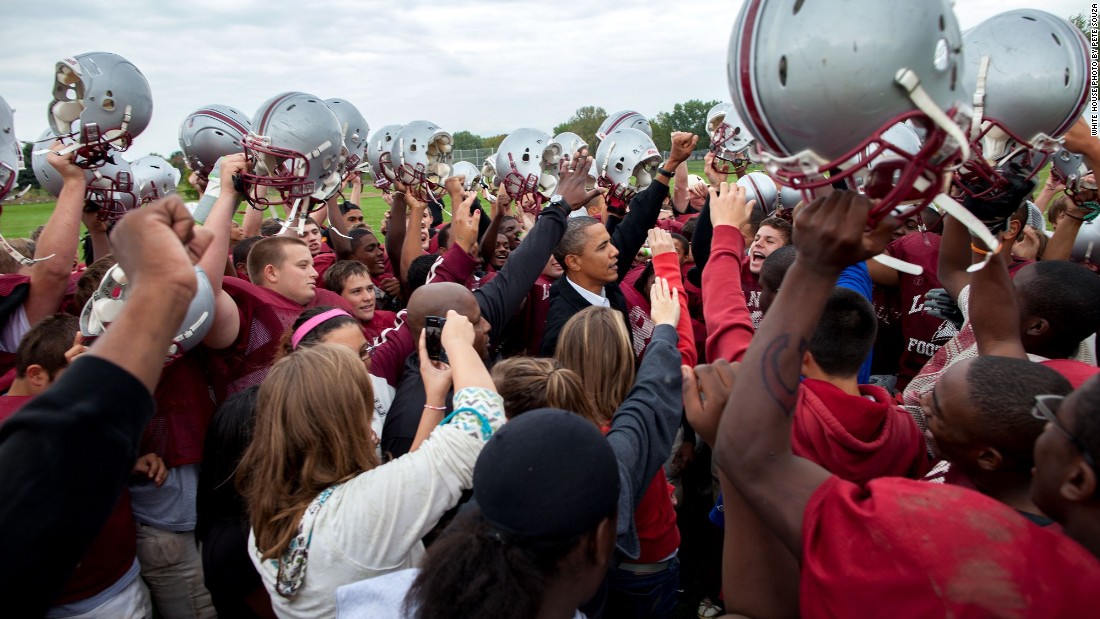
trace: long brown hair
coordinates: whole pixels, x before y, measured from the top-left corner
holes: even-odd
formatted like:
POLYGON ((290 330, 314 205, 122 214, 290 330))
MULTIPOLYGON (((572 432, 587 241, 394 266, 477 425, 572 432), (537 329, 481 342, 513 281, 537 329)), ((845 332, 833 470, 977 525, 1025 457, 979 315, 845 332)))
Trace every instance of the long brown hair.
POLYGON ((609 308, 593 306, 580 311, 568 320, 561 331, 557 346, 556 357, 563 367, 570 369, 580 376, 597 412, 599 424, 604 425, 610 421, 616 409, 622 404, 633 385, 635 377, 635 360, 629 335, 620 312, 609 308))
POLYGON ((326 488, 377 466, 378 462, 371 436, 370 420, 374 405, 371 381, 360 359, 346 347, 325 344, 296 351, 276 362, 259 388, 254 436, 240 463, 237 478, 238 488, 248 504, 250 522, 263 559, 281 556, 287 548, 309 503, 326 488))
POLYGON ((573 412, 599 426, 601 419, 584 388, 582 379, 573 371, 562 367, 555 359, 530 357, 515 357, 500 361, 492 368, 492 379, 504 401, 505 415, 510 419, 524 412, 545 407, 557 408, 573 412))

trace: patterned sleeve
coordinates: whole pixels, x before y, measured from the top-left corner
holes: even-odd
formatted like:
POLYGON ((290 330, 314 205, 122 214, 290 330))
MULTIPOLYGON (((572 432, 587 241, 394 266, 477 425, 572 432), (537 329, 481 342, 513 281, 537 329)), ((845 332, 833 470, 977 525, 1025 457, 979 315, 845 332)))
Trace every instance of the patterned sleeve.
POLYGON ((467 387, 456 392, 453 397, 454 411, 440 425, 453 425, 473 437, 486 442, 492 435, 505 421, 503 398, 497 393, 489 389, 478 387, 467 387))

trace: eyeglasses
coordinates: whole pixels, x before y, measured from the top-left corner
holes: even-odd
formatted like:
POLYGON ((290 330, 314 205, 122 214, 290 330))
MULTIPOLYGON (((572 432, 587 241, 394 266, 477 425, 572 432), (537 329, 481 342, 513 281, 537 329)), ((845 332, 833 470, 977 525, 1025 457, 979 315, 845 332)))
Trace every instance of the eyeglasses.
POLYGON ((1035 404, 1031 412, 1032 416, 1038 419, 1052 423, 1067 435, 1073 445, 1082 455, 1088 465, 1095 470, 1097 469, 1095 461, 1085 444, 1068 429, 1056 416, 1057 412, 1066 396, 1060 395, 1036 395, 1035 404))

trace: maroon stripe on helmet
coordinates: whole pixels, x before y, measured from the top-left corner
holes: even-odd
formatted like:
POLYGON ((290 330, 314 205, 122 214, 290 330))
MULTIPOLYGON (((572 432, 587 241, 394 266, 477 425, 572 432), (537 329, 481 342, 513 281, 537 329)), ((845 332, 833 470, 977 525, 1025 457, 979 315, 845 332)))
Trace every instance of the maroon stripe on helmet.
POLYGON ((606 135, 610 135, 617 127, 620 124, 630 117, 641 114, 635 112, 629 112, 614 121, 610 126, 606 134, 606 135))
POLYGON ((740 54, 741 60, 737 68, 741 89, 740 98, 756 131, 753 132, 754 137, 764 142, 768 149, 774 152, 785 152, 779 146, 778 140, 767 125, 763 116, 763 112, 757 105, 752 87, 752 63, 751 50, 757 24, 757 20, 762 0, 749 0, 745 10, 745 18, 742 25, 740 54))
POLYGON ((220 120, 241 133, 241 135, 246 135, 250 132, 243 125, 231 117, 215 110, 209 109, 201 109, 192 114, 192 116, 205 115, 220 120))
POLYGON ((266 124, 268 121, 273 110, 282 102, 299 93, 293 92, 287 92, 282 95, 272 102, 265 110, 260 122, 259 122, 255 128, 255 133, 258 135, 266 135, 266 124))

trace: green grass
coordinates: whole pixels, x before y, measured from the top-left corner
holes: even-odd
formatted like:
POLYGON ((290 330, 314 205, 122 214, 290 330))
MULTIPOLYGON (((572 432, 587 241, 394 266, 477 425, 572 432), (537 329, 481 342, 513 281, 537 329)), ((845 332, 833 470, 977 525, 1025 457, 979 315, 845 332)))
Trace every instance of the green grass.
MULTIPOLYGON (((18 238, 29 237, 35 228, 46 223, 54 207, 55 201, 42 201, 22 204, 14 203, 5 204, 0 222, 0 232, 7 238, 18 238)), ((368 182, 364 187, 360 205, 363 210, 365 219, 372 229, 377 231, 388 207, 383 199, 380 191, 371 186, 368 182)), ((703 175, 703 160, 688 161, 689 173, 703 175)), ((1036 177, 1036 188, 1041 188, 1048 178, 1050 167, 1046 166, 1036 177)), ((243 216, 239 215, 235 218, 240 221, 243 216)), ((758 166, 754 166, 749 170, 757 170, 758 166)), ((345 195, 351 195, 348 190, 345 195)))

